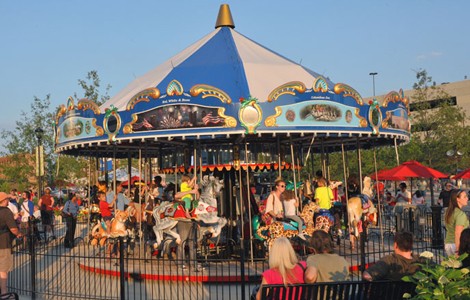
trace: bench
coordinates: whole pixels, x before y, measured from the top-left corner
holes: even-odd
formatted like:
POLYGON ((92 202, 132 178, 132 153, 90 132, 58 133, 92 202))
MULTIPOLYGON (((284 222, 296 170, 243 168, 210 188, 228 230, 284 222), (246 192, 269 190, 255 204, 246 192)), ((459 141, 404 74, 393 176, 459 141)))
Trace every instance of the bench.
POLYGON ((261 299, 314 299, 359 300, 375 299, 384 300, 390 300, 403 299, 403 294, 408 293, 414 296, 415 284, 401 281, 377 281, 373 282, 359 281, 346 281, 344 282, 336 282, 290 285, 287 288, 283 285, 263 285, 261 289, 261 299))
POLYGON ((11 293, 1 294, 0 296, 0 300, 18 300, 19 298, 18 294, 17 293, 9 292, 11 293))

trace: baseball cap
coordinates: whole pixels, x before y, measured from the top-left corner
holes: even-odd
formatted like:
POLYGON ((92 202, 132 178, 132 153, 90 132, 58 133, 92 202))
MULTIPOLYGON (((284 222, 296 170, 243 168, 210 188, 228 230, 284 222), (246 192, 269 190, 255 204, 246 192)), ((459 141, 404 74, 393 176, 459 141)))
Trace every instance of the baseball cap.
POLYGON ((9 200, 10 196, 4 192, 0 192, 0 202, 4 201, 5 200, 9 200))

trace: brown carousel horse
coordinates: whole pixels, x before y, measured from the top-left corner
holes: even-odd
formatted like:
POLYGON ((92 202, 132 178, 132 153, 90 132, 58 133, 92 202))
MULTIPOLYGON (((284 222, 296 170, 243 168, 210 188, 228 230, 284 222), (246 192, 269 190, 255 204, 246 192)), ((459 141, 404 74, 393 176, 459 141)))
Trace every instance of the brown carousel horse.
POLYGON ((371 200, 368 200, 368 207, 363 209, 362 199, 359 197, 353 197, 348 200, 347 210, 348 212, 348 219, 350 235, 351 249, 355 249, 355 244, 363 227, 361 222, 366 222, 366 225, 371 223, 375 225, 377 222, 377 211, 373 204, 371 200))
MULTIPOLYGON (((272 243, 276 238, 281 237, 285 237, 290 238, 298 236, 298 229, 289 223, 287 223, 280 221, 275 221, 269 225, 261 226, 256 231, 257 235, 266 241, 269 249, 272 243)), ((315 225, 314 218, 315 212, 318 212, 319 207, 315 202, 311 202, 305 206, 299 216, 304 220, 305 228, 302 232, 310 237, 314 231, 320 229, 326 230, 328 233, 329 227, 327 222, 326 224, 321 220, 317 223, 318 229, 315 225)))
POLYGON ((107 228, 104 222, 100 222, 94 226, 91 232, 91 238, 90 244, 93 246, 97 245, 104 246, 108 238, 113 238, 125 236, 128 236, 130 232, 129 231, 126 226, 126 221, 129 217, 129 212, 125 211, 116 210, 115 217, 111 221, 107 228))

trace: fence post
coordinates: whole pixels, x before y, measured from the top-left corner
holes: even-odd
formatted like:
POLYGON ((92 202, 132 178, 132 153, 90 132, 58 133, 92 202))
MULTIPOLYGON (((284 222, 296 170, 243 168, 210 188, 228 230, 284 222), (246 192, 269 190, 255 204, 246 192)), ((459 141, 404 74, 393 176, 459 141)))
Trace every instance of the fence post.
POLYGON ((31 274, 30 272, 31 288, 31 298, 34 300, 36 299, 36 285, 35 280, 36 268, 35 245, 35 238, 34 225, 35 227, 34 221, 30 218, 28 219, 29 249, 31 258, 30 259, 30 266, 31 274))
POLYGON ((125 247, 124 243, 124 239, 121 235, 121 237, 119 237, 119 255, 120 275, 120 298, 121 300, 125 300, 125 280, 126 280, 125 276, 124 259, 125 247))
POLYGON ((441 206, 437 205, 433 205, 431 206, 432 214, 432 248, 437 249, 441 249, 443 245, 442 235, 441 214, 441 206))
POLYGON ((366 260, 365 245, 367 237, 367 229, 365 219, 366 218, 362 217, 362 222, 361 227, 362 225, 362 231, 360 234, 360 258, 361 262, 360 267, 361 274, 365 271, 366 267, 366 260))

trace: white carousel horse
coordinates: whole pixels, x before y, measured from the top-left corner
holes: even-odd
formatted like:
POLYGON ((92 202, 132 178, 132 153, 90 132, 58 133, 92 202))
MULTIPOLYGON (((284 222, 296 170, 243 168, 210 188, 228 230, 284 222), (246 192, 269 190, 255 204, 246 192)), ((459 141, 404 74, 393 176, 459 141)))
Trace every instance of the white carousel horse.
POLYGON ((351 248, 354 249, 356 239, 358 238, 362 228, 362 224, 363 220, 369 223, 376 224, 377 222, 377 211, 373 204, 371 200, 368 200, 368 207, 363 209, 362 199, 359 197, 353 197, 348 200, 347 210, 348 212, 348 220, 350 233, 351 248))
POLYGON ((205 175, 202 179, 201 185, 202 191, 200 196, 198 205, 195 212, 197 215, 199 221, 203 221, 200 224, 202 233, 207 232, 212 233, 212 237, 217 237, 220 233, 222 229, 227 223, 226 218, 218 216, 217 203, 217 197, 224 186, 223 185, 223 180, 219 180, 218 178, 213 176, 205 175))
POLYGON ((217 215, 217 201, 215 197, 218 195, 223 187, 223 181, 211 176, 205 175, 201 184, 202 190, 200 198, 195 207, 189 213, 189 217, 181 205, 176 205, 170 202, 162 202, 160 206, 154 209, 153 214, 156 224, 153 228, 156 236, 156 248, 163 240, 164 234, 168 234, 175 239, 177 244, 181 243, 180 235, 174 230, 179 220, 189 218, 197 222, 200 228, 201 237, 206 233, 210 233, 212 237, 216 237, 220 234, 221 230, 226 224, 227 220, 217 215))

